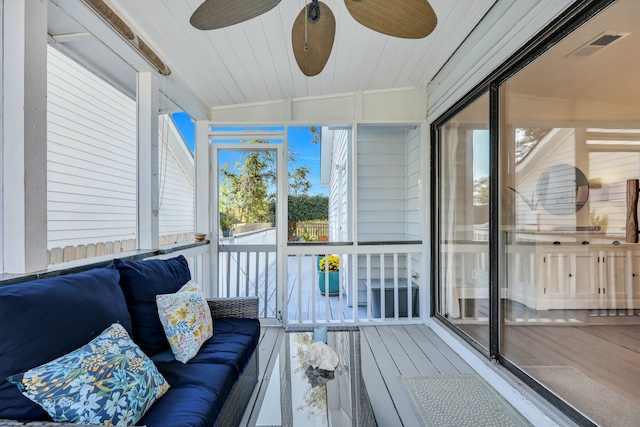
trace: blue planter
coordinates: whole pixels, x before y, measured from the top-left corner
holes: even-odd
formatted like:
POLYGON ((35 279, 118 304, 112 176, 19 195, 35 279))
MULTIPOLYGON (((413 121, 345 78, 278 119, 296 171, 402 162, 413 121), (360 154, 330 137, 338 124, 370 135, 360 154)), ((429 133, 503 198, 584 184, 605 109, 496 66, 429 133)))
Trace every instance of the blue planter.
MULTIPOLYGON (((338 295, 340 290, 339 287, 339 272, 338 271, 334 272, 329 272, 329 295, 332 296, 338 295)), ((318 282, 321 293, 323 296, 325 293, 325 277, 326 273, 322 271, 318 271, 318 282)))

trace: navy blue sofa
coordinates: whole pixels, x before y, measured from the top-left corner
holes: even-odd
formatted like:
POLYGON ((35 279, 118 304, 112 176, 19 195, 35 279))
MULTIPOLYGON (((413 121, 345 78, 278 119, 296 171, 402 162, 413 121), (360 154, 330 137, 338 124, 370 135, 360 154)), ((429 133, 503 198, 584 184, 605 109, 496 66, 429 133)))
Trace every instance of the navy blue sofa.
POLYGON ((116 321, 122 325, 140 348, 149 356, 170 385, 168 392, 154 403, 138 424, 150 427, 163 426, 233 426, 239 424, 257 381, 259 325, 257 298, 233 298, 208 301, 214 324, 214 336, 205 342, 196 356, 185 364, 175 360, 159 319, 155 302, 155 295, 176 292, 191 278, 186 259, 180 256, 166 260, 125 261, 117 260, 109 267, 0 287, 0 420, 51 420, 42 408, 22 395, 16 386, 7 381, 6 377, 38 366, 81 347, 116 321))

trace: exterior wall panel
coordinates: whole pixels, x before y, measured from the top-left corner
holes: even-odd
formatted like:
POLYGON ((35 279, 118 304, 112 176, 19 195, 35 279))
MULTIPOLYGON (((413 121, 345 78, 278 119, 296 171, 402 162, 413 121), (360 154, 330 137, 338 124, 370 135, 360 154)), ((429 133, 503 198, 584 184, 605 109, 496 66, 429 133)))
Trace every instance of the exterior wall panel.
POLYGON ((135 102, 54 49, 49 46, 48 111, 48 249, 110 241, 135 239, 136 227, 136 115, 135 102), (112 212, 112 206, 117 207, 118 214, 112 212))
MULTIPOLYGON (((48 47, 48 129, 47 162, 48 250, 105 243, 127 241, 122 250, 135 248, 137 196, 136 183, 136 109, 135 102, 58 51, 48 47)), ((166 237, 161 244, 190 240, 194 229, 194 167, 193 156, 188 150, 170 118, 163 115, 159 121, 160 202, 159 211, 160 235, 166 237)))

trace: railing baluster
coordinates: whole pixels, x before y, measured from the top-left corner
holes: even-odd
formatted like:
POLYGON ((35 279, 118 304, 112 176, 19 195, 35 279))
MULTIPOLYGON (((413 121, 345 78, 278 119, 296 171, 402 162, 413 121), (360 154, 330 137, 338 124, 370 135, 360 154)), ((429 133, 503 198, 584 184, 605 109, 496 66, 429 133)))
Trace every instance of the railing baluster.
POLYGON ((265 265, 264 286, 264 306, 263 317, 267 317, 268 294, 269 269, 270 262, 269 261, 269 253, 266 253, 265 265))
POLYGON ((297 271, 297 291, 298 296, 297 301, 297 314, 298 322, 301 323, 302 321, 302 285, 303 287, 302 280, 302 258, 299 254, 297 257, 297 261, 298 266, 297 271))
POLYGON ((381 320, 384 320, 386 316, 386 303, 385 280, 385 275, 384 268, 385 254, 381 252, 380 257, 380 303, 381 305, 380 310, 381 316, 381 320))
POLYGON ((316 323, 316 292, 317 286, 316 279, 318 275, 317 264, 318 266, 318 258, 317 254, 312 256, 313 261, 311 266, 312 272, 311 276, 312 276, 311 300, 311 318, 312 322, 316 323))
POLYGON ((399 275, 398 268, 398 254, 394 252, 393 256, 393 260, 394 266, 393 265, 394 277, 394 316, 395 320, 399 320, 399 282, 398 273, 399 275))
POLYGON ((227 253, 226 256, 227 256, 226 261, 226 270, 227 274, 226 287, 226 292, 225 297, 230 297, 229 293, 231 277, 231 253, 227 253))
POLYGON ((235 295, 233 296, 239 296, 239 290, 240 276, 242 261, 242 257, 243 253, 239 252, 236 252, 236 279, 234 285, 235 291, 235 295))
POLYGON ((407 313, 407 317, 410 321, 413 316, 413 303, 412 282, 413 277, 412 262, 412 258, 413 254, 407 254, 407 313))
POLYGON ((249 292, 249 281, 250 263, 249 263, 251 256, 251 252, 247 252, 245 258, 245 275, 244 273, 245 279, 245 288, 243 297, 244 296, 248 296, 249 292))
POLYGON ((330 312, 329 289, 329 254, 325 254, 325 267, 322 273, 325 279, 324 284, 325 309, 325 322, 328 322, 330 318, 330 312))
POLYGON ((258 296, 259 280, 260 265, 260 261, 263 257, 263 252, 258 252, 258 256, 256 258, 255 281, 254 279, 254 296, 258 296))
POLYGON ((367 302, 367 319, 371 321, 372 313, 372 301, 371 278, 371 254, 367 252, 366 257, 366 280, 367 302))
POLYGON ((358 282, 359 284, 357 272, 359 267, 359 260, 356 255, 349 256, 351 269, 350 275, 348 271, 347 281, 351 280, 352 286, 352 319, 355 324, 359 321, 359 309, 358 282))
MULTIPOLYGON (((339 317, 340 321, 344 321, 343 309, 343 305, 342 284, 343 280, 342 279, 342 275, 343 271, 338 270, 338 285, 339 313, 339 317)), ((338 255, 339 259, 339 266, 344 266, 344 262, 343 258, 341 254, 338 255)))

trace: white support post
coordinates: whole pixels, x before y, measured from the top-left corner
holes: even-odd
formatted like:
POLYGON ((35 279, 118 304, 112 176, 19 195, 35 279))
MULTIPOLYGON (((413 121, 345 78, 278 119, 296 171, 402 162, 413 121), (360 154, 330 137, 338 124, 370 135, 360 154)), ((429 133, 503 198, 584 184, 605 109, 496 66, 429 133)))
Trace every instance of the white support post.
POLYGON ((276 222, 277 235, 276 239, 277 245, 276 251, 277 267, 277 288, 276 298, 279 303, 278 312, 276 315, 284 324, 288 324, 288 274, 287 270, 288 266, 288 262, 286 254, 288 239, 288 196, 289 192, 287 175, 288 177, 288 141, 289 127, 285 124, 282 146, 278 147, 277 152, 277 181, 276 222))
POLYGON ((205 281, 202 285, 207 297, 218 297, 217 288, 213 285, 218 282, 212 278, 218 277, 217 261, 219 255, 217 233, 213 232, 217 227, 217 220, 214 216, 215 208, 211 196, 212 187, 210 184, 212 179, 217 179, 217 174, 212 174, 210 165, 211 157, 209 145, 209 121, 197 121, 195 128, 195 192, 195 232, 206 234, 212 243, 208 255, 203 256, 202 276, 205 281), (212 223, 215 218, 215 224, 212 223))
MULTIPOLYGON (((208 135, 209 135, 209 123, 205 121, 196 121, 195 153, 196 185, 196 198, 195 202, 196 208, 196 215, 195 222, 196 232, 208 234, 213 231, 210 227, 215 227, 215 224, 211 224, 213 217, 209 215, 210 205, 210 193, 211 189, 210 182, 210 159, 208 135)), ((208 237, 214 239, 214 232, 208 237)))
POLYGON ((137 163, 138 219, 137 223, 138 235, 138 249, 153 250, 159 247, 159 194, 159 175, 158 112, 159 102, 157 77, 150 72, 139 72, 137 77, 137 163))
POLYGON ((420 154, 421 158, 419 192, 420 204, 420 235, 422 236, 423 246, 418 275, 419 297, 419 309, 420 315, 426 324, 430 316, 431 284, 431 248, 430 244, 432 236, 430 232, 432 219, 430 201, 431 194, 430 161, 428 153, 431 153, 431 144, 429 126, 427 122, 423 121, 420 126, 420 154))
POLYGON ((4 273, 27 273, 45 269, 48 263, 47 256, 47 56, 47 0, 25 2, 21 1, 4 2, 3 27, 3 90, 2 169, 2 203, 3 255, 4 273))

